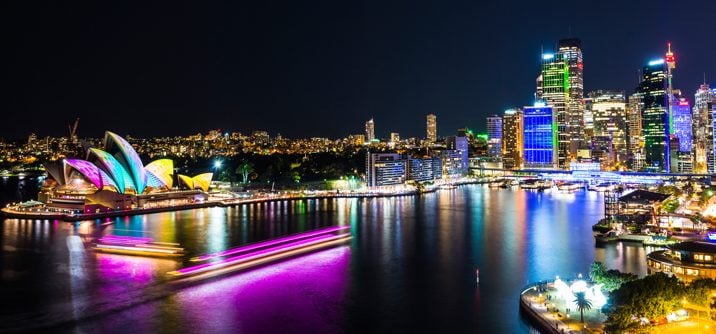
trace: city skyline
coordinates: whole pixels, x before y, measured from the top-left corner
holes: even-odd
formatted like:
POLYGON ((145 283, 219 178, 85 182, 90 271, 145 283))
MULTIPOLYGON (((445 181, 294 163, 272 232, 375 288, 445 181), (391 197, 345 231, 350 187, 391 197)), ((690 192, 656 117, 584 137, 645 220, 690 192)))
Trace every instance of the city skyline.
POLYGON ((64 134, 54 123, 66 124, 80 116, 79 136, 100 136, 105 123, 111 120, 118 132, 136 136, 182 134, 218 128, 234 133, 262 129, 292 137, 336 137, 360 132, 360 124, 373 115, 382 126, 376 135, 382 138, 395 131, 409 138, 424 133, 423 116, 431 113, 440 117, 439 134, 466 126, 484 130, 484 116, 531 103, 541 52, 555 52, 554 43, 561 38, 574 37, 582 39, 585 91, 618 89, 630 94, 637 81, 637 71, 647 60, 662 57, 665 44, 670 41, 680 63, 674 86, 687 93, 697 90, 705 72, 707 84, 716 76, 713 46, 703 43, 702 34, 708 30, 709 3, 682 7, 700 10, 682 10, 665 5, 619 4, 616 11, 607 3, 594 8, 579 4, 566 8, 550 8, 537 4, 514 6, 503 4, 414 5, 407 15, 401 6, 379 6, 366 3, 350 9, 341 4, 314 4, 312 8, 297 4, 251 5, 247 8, 164 8, 147 6, 135 12, 135 8, 71 7, 9 8, 7 24, 33 27, 22 30, 8 42, 12 52, 8 79, 12 84, 7 105, 9 124, 25 121, 30 113, 40 120, 31 127, 6 126, 2 128, 4 138, 22 138, 33 132, 56 136, 64 134), (173 121, 171 127, 156 128, 151 122, 134 122, 139 116, 155 120, 193 118, 189 125, 173 121), (517 10, 531 15, 503 22, 501 14, 517 10), (524 33, 535 22, 552 22, 536 32, 524 33), (642 33, 629 33, 648 23, 654 28, 642 33), (648 17, 664 17, 664 24, 648 22, 648 17), (180 21, 182 29, 167 31, 166 26, 176 26, 180 21), (77 22, 72 25, 59 25, 57 20, 77 22), (601 25, 606 17, 612 23, 608 28, 601 25), (581 14, 570 19, 572 10, 581 14), (421 33, 430 26, 431 34, 421 33), (494 35, 492 27, 502 30, 494 35))

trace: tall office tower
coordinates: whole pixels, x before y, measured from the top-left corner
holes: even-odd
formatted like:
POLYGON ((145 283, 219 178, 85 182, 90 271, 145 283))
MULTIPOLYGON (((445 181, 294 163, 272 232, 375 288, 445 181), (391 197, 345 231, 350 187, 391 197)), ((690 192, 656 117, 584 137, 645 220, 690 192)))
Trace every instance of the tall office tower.
POLYGON ((524 168, 556 168, 558 164, 558 141, 557 116, 552 106, 536 103, 535 106, 531 106, 523 108, 523 141, 524 163, 524 168))
POLYGON ((519 168, 522 162, 523 150, 523 115, 521 109, 510 109, 505 111, 502 122, 503 146, 503 168, 508 169, 519 168))
POLYGON ((689 153, 692 151, 692 119, 690 103, 686 98, 680 97, 672 97, 672 134, 677 137, 679 141, 678 152, 689 153))
POLYGON ((585 108, 584 103, 583 66, 583 60, 580 40, 576 38, 569 38, 559 40, 559 46, 558 53, 562 55, 566 68, 565 75, 566 89, 566 104, 568 115, 568 130, 570 134, 570 154, 572 157, 576 156, 577 151, 583 142, 584 136, 584 112, 585 108))
POLYGON ((640 94, 633 94, 628 97, 628 102, 626 106, 626 110, 628 126, 628 142, 629 168, 633 170, 641 170, 644 165, 643 140, 642 133, 642 118, 643 104, 640 94))
POLYGON ((428 114, 427 117, 427 136, 426 138, 428 142, 433 143, 437 141, 437 130, 436 115, 432 114, 428 114))
POLYGON ((584 100, 584 114, 583 118, 584 122, 584 134, 583 141, 589 145, 592 141, 592 137, 594 134, 594 118, 592 112, 591 106, 592 102, 591 98, 587 97, 584 100))
POLYGON ((618 91, 598 90, 600 91, 590 92, 589 96, 591 100, 591 109, 594 121, 594 132, 592 144, 592 157, 598 157, 602 165, 606 169, 612 169, 620 166, 626 164, 628 156, 627 153, 627 122, 625 97, 623 91, 618 91))
POLYGON ((543 54, 541 73, 537 80, 537 100, 543 100, 552 107, 556 116, 558 136, 558 168, 567 168, 570 159, 575 156, 584 136, 584 112, 583 89, 583 65, 580 39, 574 38, 559 40, 557 54, 543 54))
POLYGON ((503 118, 497 115, 487 116, 488 152, 488 156, 495 158, 501 157, 502 153, 502 146, 503 134, 502 130, 503 122, 503 118))
POLYGON ((695 94, 692 118, 693 146, 695 163, 694 170, 695 173, 716 173, 715 166, 716 166, 714 154, 714 135, 713 123, 714 106, 716 106, 716 89, 711 89, 708 84, 704 83, 700 87, 695 94))
POLYGON ((373 118, 370 119, 370 120, 365 123, 365 132, 366 138, 365 138, 368 143, 372 142, 375 138, 375 126, 373 118))
POLYGON ((643 69, 642 76, 642 81, 635 91, 641 96, 643 104, 642 119, 642 135, 644 139, 645 167, 646 171, 661 172, 665 172, 670 170, 669 165, 670 161, 669 156, 669 139, 670 131, 669 127, 670 119, 666 95, 667 85, 667 68, 663 59, 650 61, 643 69))

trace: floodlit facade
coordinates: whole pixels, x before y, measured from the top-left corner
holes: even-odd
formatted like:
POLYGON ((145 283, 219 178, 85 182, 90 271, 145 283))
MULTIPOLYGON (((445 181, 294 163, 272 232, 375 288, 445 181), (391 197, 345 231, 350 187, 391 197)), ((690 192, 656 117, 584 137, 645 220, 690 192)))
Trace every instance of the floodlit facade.
POLYGON ((524 163, 524 168, 556 168, 558 163, 558 136, 556 115, 552 106, 538 105, 531 107, 525 107, 523 110, 523 141, 524 163))
POLYGON ((524 133, 523 128, 523 114, 521 109, 510 109, 505 111, 502 124, 503 144, 503 164, 504 168, 509 169, 519 168, 522 162, 523 152, 523 137, 524 133))
POLYGON ((427 117, 426 125, 427 129, 427 136, 426 138, 428 142, 433 143, 437 141, 437 126, 436 115, 432 114, 428 114, 427 117))
POLYGON ((591 146, 592 154, 592 158, 597 158, 607 170, 618 165, 617 164, 625 164, 628 158, 627 135, 627 126, 626 105, 623 91, 616 91, 601 90, 589 93, 591 101, 590 107, 593 119, 593 133, 591 146))

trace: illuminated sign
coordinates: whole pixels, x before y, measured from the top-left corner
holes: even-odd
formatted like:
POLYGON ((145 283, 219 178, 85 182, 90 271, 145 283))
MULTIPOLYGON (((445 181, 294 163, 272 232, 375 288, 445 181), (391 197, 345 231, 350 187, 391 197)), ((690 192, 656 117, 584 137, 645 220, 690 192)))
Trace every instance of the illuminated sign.
POLYGON ((554 54, 543 54, 542 56, 543 60, 550 60, 554 58, 554 54))
POLYGON ((648 66, 650 66, 659 65, 664 63, 664 59, 660 59, 656 60, 653 60, 648 62, 648 66))

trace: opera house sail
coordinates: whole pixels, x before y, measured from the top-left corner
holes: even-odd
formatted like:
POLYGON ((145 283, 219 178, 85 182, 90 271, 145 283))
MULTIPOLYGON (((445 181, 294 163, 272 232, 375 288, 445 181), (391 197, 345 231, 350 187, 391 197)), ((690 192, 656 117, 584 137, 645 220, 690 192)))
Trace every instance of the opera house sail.
POLYGON ((108 131, 105 135, 103 149, 91 148, 86 152, 86 159, 66 159, 58 164, 45 164, 48 178, 39 196, 39 200, 47 204, 47 206, 74 210, 78 213, 97 213, 111 211, 170 206, 178 206, 206 200, 213 173, 205 173, 192 177, 177 175, 179 182, 174 182, 174 165, 172 159, 159 159, 144 165, 136 151, 128 141, 116 134, 108 131))

